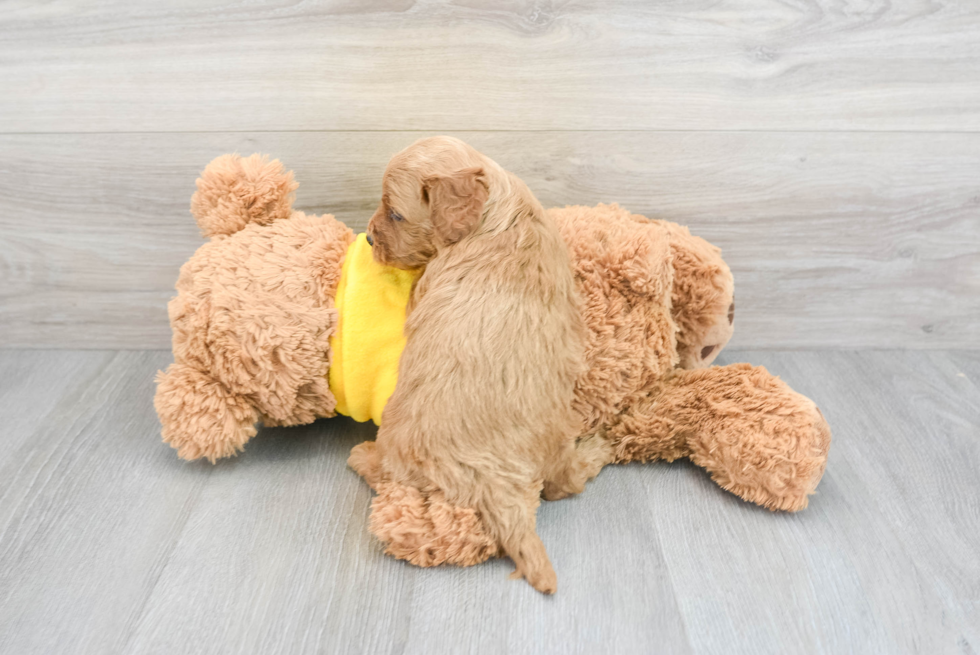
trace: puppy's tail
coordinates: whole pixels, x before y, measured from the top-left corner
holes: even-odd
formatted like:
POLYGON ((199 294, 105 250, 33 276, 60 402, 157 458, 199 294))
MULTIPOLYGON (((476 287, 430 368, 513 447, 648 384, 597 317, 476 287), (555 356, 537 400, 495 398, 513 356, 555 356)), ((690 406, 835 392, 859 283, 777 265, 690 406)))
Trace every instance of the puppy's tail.
POLYGON ((516 567, 511 578, 524 577, 536 590, 552 595, 557 589, 557 578, 543 543, 536 531, 536 510, 540 500, 540 487, 528 489, 508 480, 496 480, 480 484, 477 490, 476 506, 482 517, 485 526, 505 552, 514 562, 516 567))
POLYGON ((197 190, 191 199, 191 211, 205 237, 233 234, 251 223, 267 224, 277 220, 289 218, 292 213, 293 192, 298 188, 291 171, 286 171, 279 160, 269 161, 267 156, 256 154, 244 158, 236 154, 226 154, 214 159, 204 170, 196 182, 197 190))

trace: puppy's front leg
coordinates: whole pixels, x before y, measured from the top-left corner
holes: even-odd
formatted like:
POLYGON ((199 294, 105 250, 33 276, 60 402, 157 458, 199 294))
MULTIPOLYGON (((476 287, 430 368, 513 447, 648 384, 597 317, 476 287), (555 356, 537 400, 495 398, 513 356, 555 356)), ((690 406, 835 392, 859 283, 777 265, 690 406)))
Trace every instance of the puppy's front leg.
POLYGON ((347 464, 366 481, 371 488, 377 491, 382 478, 381 459, 376 442, 366 441, 354 447, 351 452, 347 464))

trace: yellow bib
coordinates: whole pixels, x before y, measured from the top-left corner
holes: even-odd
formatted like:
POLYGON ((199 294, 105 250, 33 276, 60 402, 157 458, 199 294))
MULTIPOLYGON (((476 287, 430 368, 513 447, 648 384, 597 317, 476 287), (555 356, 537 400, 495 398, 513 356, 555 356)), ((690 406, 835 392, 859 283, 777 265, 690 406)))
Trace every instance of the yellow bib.
POLYGON ((337 402, 336 412, 362 422, 369 420, 380 426, 382 411, 396 384, 399 359, 406 342, 403 332, 406 310, 413 284, 420 273, 383 266, 374 261, 371 248, 362 232, 349 247, 343 265, 335 300, 339 316, 338 326, 330 340, 332 360, 329 376, 329 387, 337 402))

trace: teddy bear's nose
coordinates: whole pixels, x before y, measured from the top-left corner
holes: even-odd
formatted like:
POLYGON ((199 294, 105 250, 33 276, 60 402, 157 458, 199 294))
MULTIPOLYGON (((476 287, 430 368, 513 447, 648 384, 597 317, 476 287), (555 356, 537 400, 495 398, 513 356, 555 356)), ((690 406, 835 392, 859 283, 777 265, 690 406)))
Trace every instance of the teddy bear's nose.
POLYGON ((367 243, 372 246, 373 246, 374 241, 371 235, 367 233, 366 237, 367 243))

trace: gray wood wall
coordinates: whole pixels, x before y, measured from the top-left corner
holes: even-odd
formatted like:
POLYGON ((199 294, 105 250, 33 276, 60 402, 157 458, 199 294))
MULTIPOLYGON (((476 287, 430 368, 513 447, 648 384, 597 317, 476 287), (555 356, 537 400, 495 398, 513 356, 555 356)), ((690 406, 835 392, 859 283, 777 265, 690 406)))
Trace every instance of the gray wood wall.
POLYGON ((450 132, 467 140, 525 179, 545 205, 617 201, 636 212, 677 221, 721 246, 736 275, 738 310, 734 348, 980 348, 980 4, 974 0, 666 0, 615 2, 347 0, 226 4, 183 0, 161 3, 8 0, 0 6, 0 347, 167 348, 170 340, 165 307, 180 265, 201 242, 187 208, 197 172, 214 156, 229 151, 271 153, 297 171, 299 209, 333 214, 362 229, 376 202, 386 158, 421 135, 450 132))

